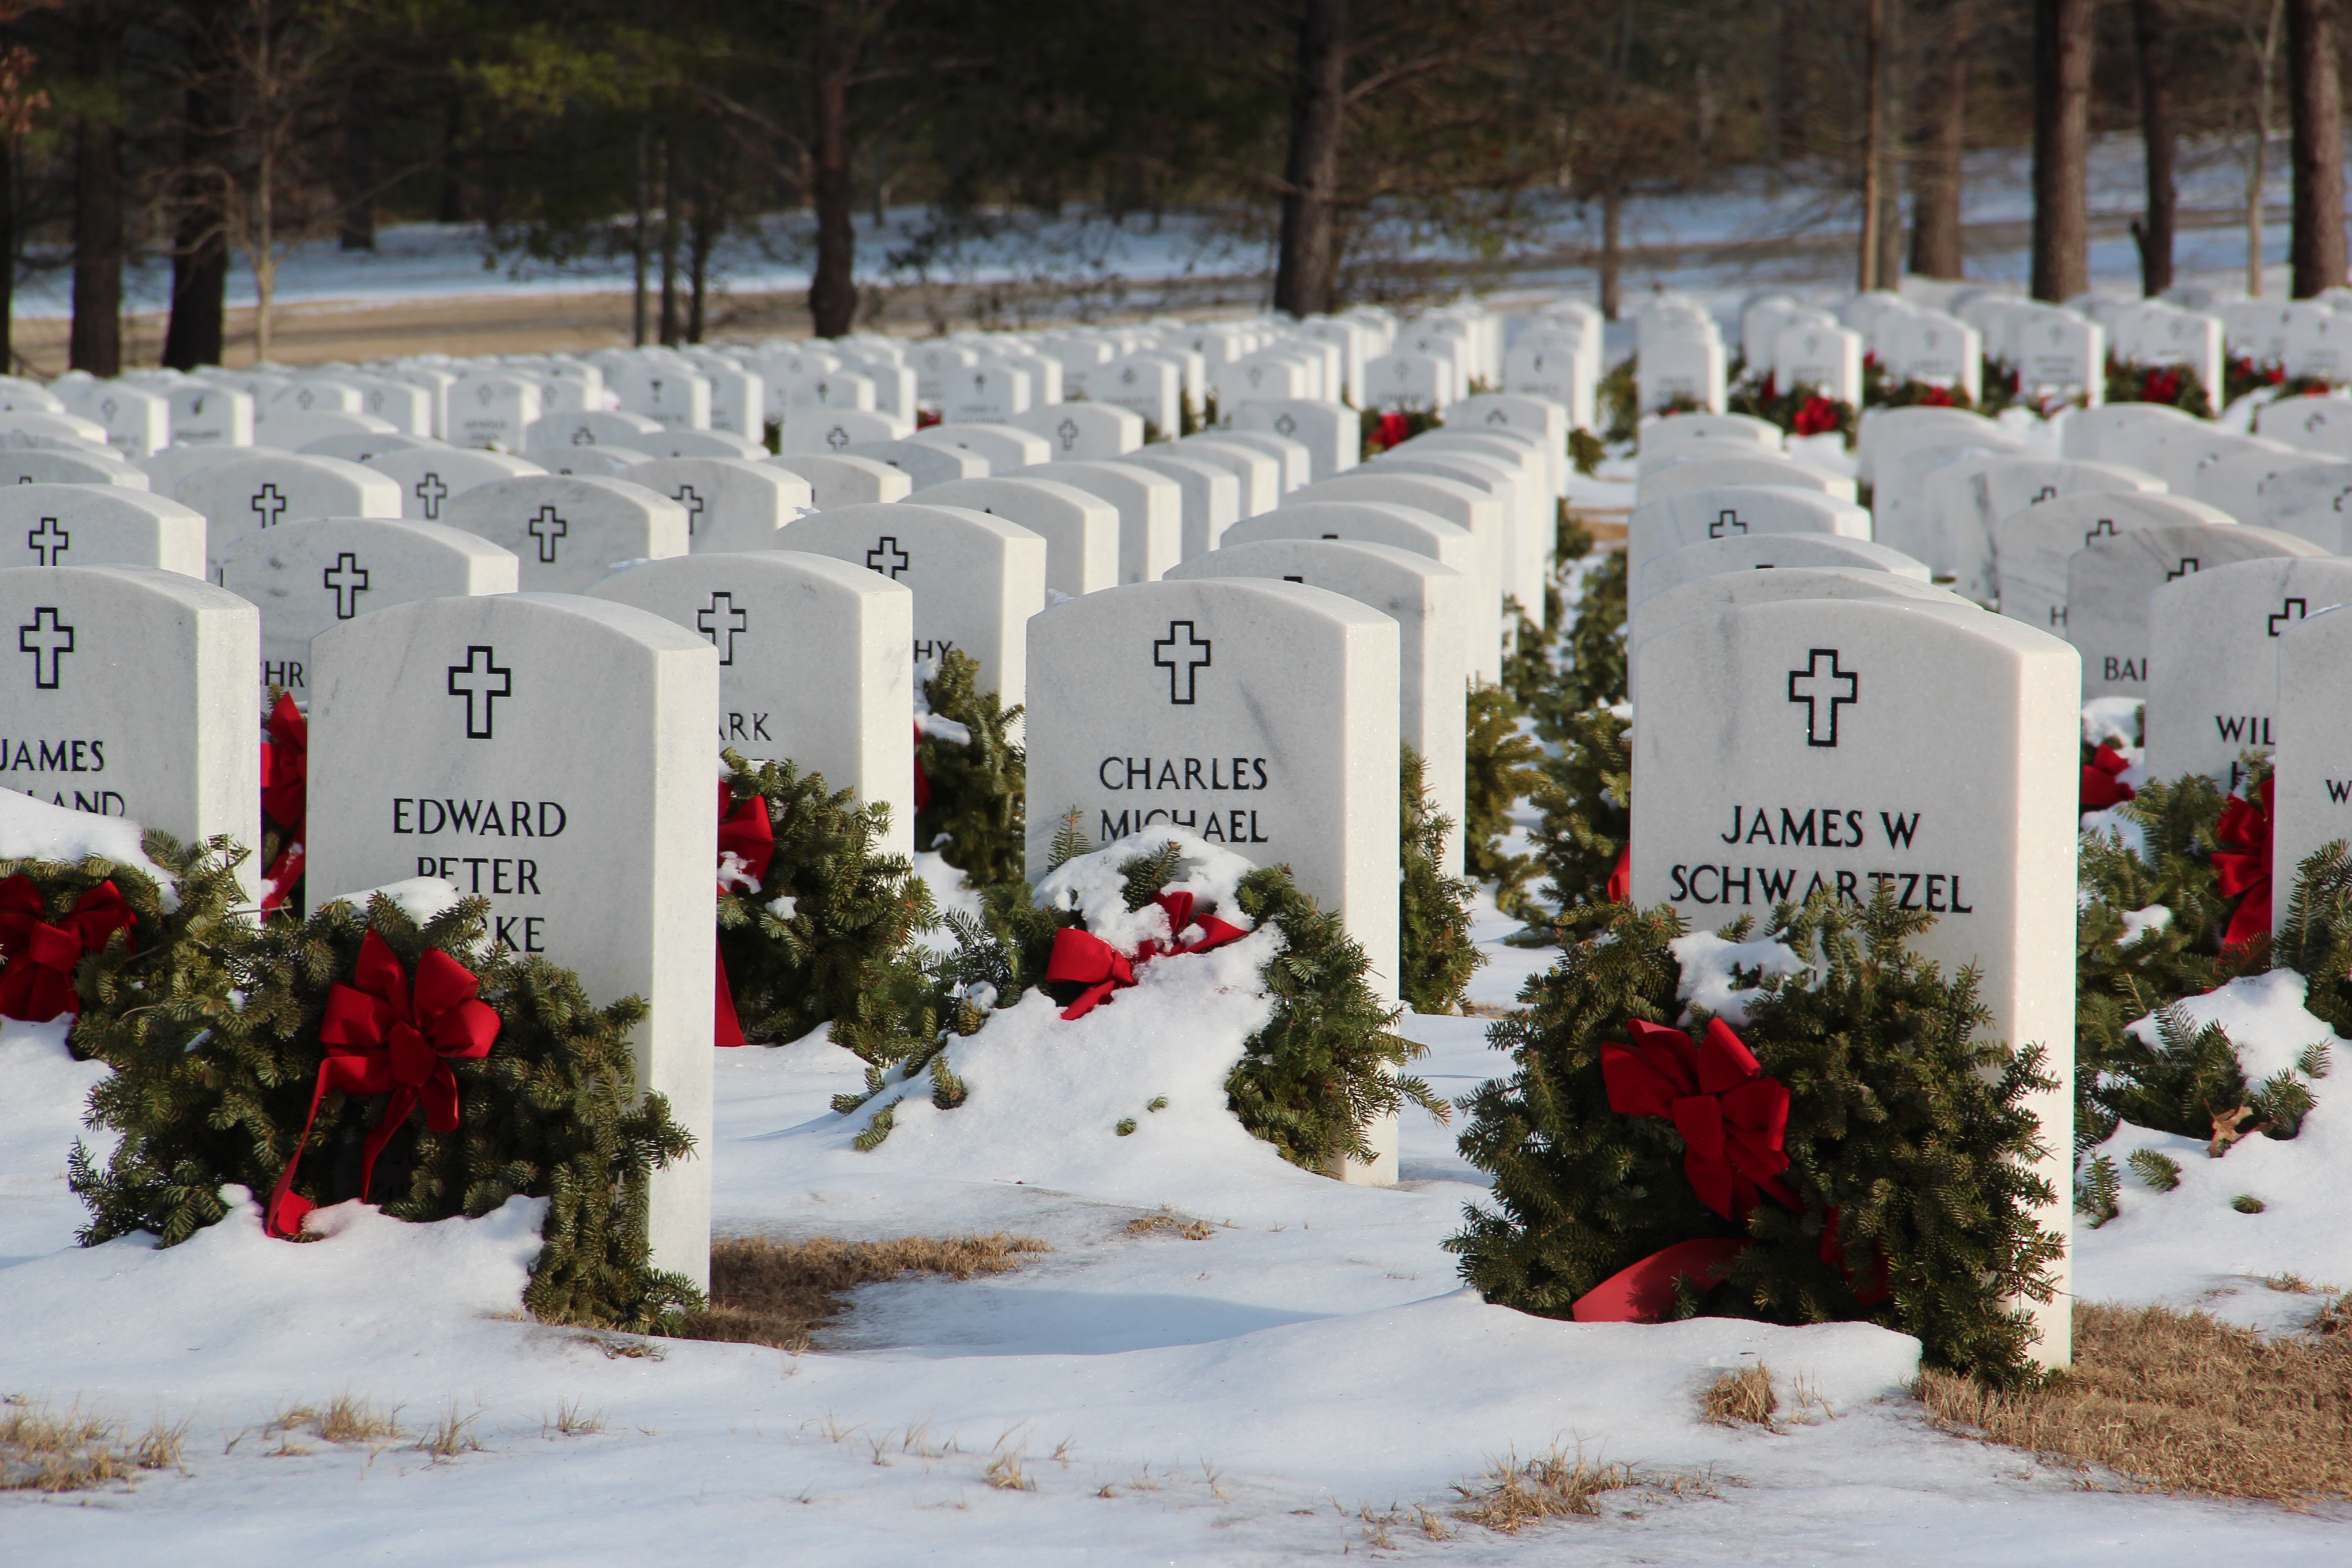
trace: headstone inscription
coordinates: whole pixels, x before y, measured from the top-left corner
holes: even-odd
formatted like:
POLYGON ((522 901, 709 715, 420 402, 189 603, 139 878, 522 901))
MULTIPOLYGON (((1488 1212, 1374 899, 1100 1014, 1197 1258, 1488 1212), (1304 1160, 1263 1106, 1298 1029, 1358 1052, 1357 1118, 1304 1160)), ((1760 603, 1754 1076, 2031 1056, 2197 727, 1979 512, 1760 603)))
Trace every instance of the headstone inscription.
MULTIPOLYGON (((1223 579, 1125 585, 1060 606, 1029 623, 1030 663, 1038 675, 1030 698, 1027 746, 1030 798, 1058 803, 1030 814, 1026 858, 1032 879, 1045 874, 1062 808, 1077 808, 1085 832, 1099 844, 1166 825, 1228 847, 1259 865, 1288 864, 1302 888, 1334 912, 1370 958, 1370 984, 1393 997, 1398 988, 1398 628, 1391 618, 1342 595, 1280 580, 1223 579)), ((1377 1162, 1347 1172, 1352 1180, 1396 1181, 1393 1131, 1387 1132, 1377 1162)))
POLYGON ((449 430, 447 438, 455 445, 516 452, 525 449, 529 429, 543 414, 540 384, 524 376, 483 372, 466 375, 449 388, 447 397, 449 430))
POLYGON ((123 565, 154 567, 202 579, 206 576, 205 520, 195 509, 164 496, 115 486, 32 484, 0 487, 0 566, 123 565))
POLYGON ((725 552, 781 548, 778 531, 814 504, 811 485, 784 468, 735 458, 677 458, 657 459, 633 469, 624 476, 627 480, 668 497, 688 511, 690 549, 725 552))
POLYGON ((1852 566, 1786 567, 1765 571, 1724 572, 1690 580, 1667 592, 1653 595, 1630 608, 1626 640, 1628 697, 1640 711, 1642 647, 1647 639, 1666 629, 1738 605, 1791 599, 1863 599, 1905 601, 1974 609, 1975 605, 1945 588, 1893 573, 1852 566))
POLYGON ((1723 573, 1806 567, 1838 567, 1890 573, 1924 584, 1931 580, 1926 564, 1875 542, 1822 533, 1737 535, 1703 541, 1651 559, 1631 580, 1628 592, 1629 605, 1640 605, 1647 597, 1671 591, 1689 582, 1723 573))
POLYGON ((2147 698, 2143 713, 2147 777, 2167 780, 2195 771, 2234 791, 2243 784, 2241 753, 2269 751, 2277 744, 2274 721, 2279 694, 2279 653, 2284 635, 2308 617, 2352 601, 2352 561, 2333 557, 2279 556, 2221 565, 2189 574, 2157 591, 2150 599, 2147 698))
POLYGON ((689 542, 687 510, 669 498, 625 479, 551 475, 517 478, 474 488, 450 501, 443 521, 512 552, 519 563, 519 580, 523 590, 546 593, 582 593, 623 562, 687 554, 689 542))
POLYGON ((261 625, 259 689, 278 685, 306 703, 310 698, 310 643, 318 633, 391 605, 432 598, 515 593, 520 564, 511 552, 469 532, 441 524, 389 519, 315 519, 245 535, 224 548, 215 568, 219 584, 259 608, 261 625))
MULTIPOLYGON (((260 844, 258 751, 252 674, 259 653, 259 618, 253 605, 215 584, 173 571, 109 565, 0 569, 0 622, 14 629, 13 667, 0 684, 0 786, 71 809, 134 820, 193 844, 224 834, 247 847, 260 844)), ((251 859, 239 875, 249 896, 257 895, 251 859)))
POLYGON ((2060 636, 2065 635, 2068 563, 2076 552, 2100 540, 2143 528, 2181 525, 2232 526, 2234 520, 2212 507, 2187 498, 2161 493, 2094 491, 2058 496, 2031 504, 2001 519, 1994 528, 1994 545, 2000 570, 2000 610, 2003 615, 2060 636))
POLYGON ((902 502, 840 508, 803 517, 781 536, 791 548, 832 557, 878 574, 914 592, 911 658, 917 662, 959 649, 980 663, 982 688, 995 690, 1008 708, 1025 700, 1027 646, 1024 627, 1045 605, 1049 551, 1045 538, 1008 520, 966 508, 902 502))
POLYGON ((1048 589, 1073 597, 1119 583, 1120 526, 1117 509, 1082 489, 1041 477, 1055 469, 1042 468, 1004 477, 955 481, 917 491, 909 499, 918 503, 966 508, 1005 518, 1040 535, 1048 544, 1048 589))
POLYGON ((191 379, 162 389, 170 405, 172 445, 175 447, 212 445, 247 446, 253 445, 256 412, 252 395, 236 388, 191 379))
POLYGON ((1230 544, 1172 570, 1171 580, 1238 577, 1296 582, 1344 595, 1391 617, 1400 627, 1400 738, 1421 756, 1433 809, 1453 822, 1441 868, 1449 875, 1460 875, 1463 826, 1465 821, 1465 694, 1470 675, 1471 580, 1427 556, 1390 545, 1316 539, 1284 539, 1230 544))
MULTIPOLYGON (((488 900, 491 940, 573 969, 592 1001, 603 1006, 634 994, 648 1007, 633 1036, 638 1093, 661 1092, 697 1150, 651 1177, 648 1230, 653 1266, 708 1282, 711 1163, 713 734, 719 722, 717 652, 702 637, 635 607, 566 595, 524 594, 420 600, 340 624, 313 641, 307 878, 319 889, 365 888, 431 874, 488 900), (594 722, 583 722, 582 693, 594 693, 594 722)), ((240 750, 254 757, 250 685, 236 679, 240 750)))
POLYGON ((1143 417, 1131 410, 1108 402, 1054 404, 1028 410, 1014 416, 1007 422, 1046 438, 1050 444, 1049 462, 1115 459, 1143 446, 1144 437, 1143 417))
POLYGON ((2003 586, 1996 531, 2000 521, 2028 505, 2080 493, 2165 493, 2165 483, 2151 475, 2114 464, 1995 453, 1963 457, 1928 473, 1922 489, 1923 512, 1932 531, 1932 542, 1910 551, 1924 559, 1949 563, 1955 592, 1979 602, 1990 602, 2003 586))
POLYGON ((1183 367, 1175 360, 1155 352, 1129 354, 1092 372, 1088 378, 1089 395, 1099 402, 1134 414, 1146 424, 1147 435, 1169 439, 1181 430, 1185 393, 1183 367))
POLYGON ((720 727, 717 742, 754 760, 786 759, 824 776, 830 789, 854 789, 860 803, 887 805, 891 816, 881 851, 910 857, 916 849, 911 742, 914 595, 904 584, 841 560, 801 552, 779 550, 740 553, 708 552, 637 563, 598 583, 592 596, 648 610, 709 640, 719 654, 720 727))
POLYGON ((323 457, 256 453, 224 459, 184 478, 176 488, 175 498, 204 514, 207 521, 207 549, 215 560, 228 542, 249 532, 316 517, 399 517, 404 510, 400 486, 391 477, 362 465, 323 457))
MULTIPOLYGON (((1902 907, 1937 917, 1915 945, 1950 973, 1974 964, 1992 1039, 2043 1047, 2042 1069, 2059 1087, 2031 1098, 2047 1152, 2038 1170, 2056 1196, 2037 1218, 2063 1237, 2070 1233, 2078 745, 2077 656, 2058 638, 1976 609, 1886 602, 1800 600, 1743 605, 1658 633, 1643 646, 1644 695, 1675 720, 1635 725, 1631 869, 1636 906, 1667 901, 1703 929, 1820 890, 1859 904, 1883 889, 1902 907)), ((2042 1335, 2034 1353, 2046 1365, 2068 1360, 2068 1265, 2060 1263, 2055 1305, 2031 1306, 2042 1335)))
POLYGON ((2320 548, 2294 536, 2254 527, 2174 524, 2125 531, 2114 537, 2101 537, 2069 559, 2065 637, 2082 652, 2082 696, 2147 696, 2151 600, 2156 591, 2193 573, 2252 559, 2323 556, 2320 548))

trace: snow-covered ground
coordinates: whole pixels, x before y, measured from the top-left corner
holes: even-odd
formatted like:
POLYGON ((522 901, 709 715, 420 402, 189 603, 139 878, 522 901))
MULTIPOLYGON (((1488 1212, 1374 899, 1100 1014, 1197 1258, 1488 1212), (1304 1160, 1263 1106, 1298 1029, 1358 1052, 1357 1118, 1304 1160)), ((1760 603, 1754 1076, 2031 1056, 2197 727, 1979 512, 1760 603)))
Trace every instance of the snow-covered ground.
MULTIPOLYGON (((1435 1120, 1407 1115, 1398 1188, 1345 1186, 1291 1168, 1222 1115, 1215 1086, 1254 1016, 1258 934, 1215 952, 1155 960, 1109 1006, 1066 1025, 1037 997, 955 1047, 972 1100, 944 1113, 918 1098, 880 1149, 859 1154, 828 1101, 861 1080, 848 1053, 817 1040, 719 1054, 714 1165, 719 1232, 784 1238, 1011 1231, 1052 1244, 1009 1275, 870 1285, 811 1354, 535 1325, 517 1311, 538 1205, 520 1199, 482 1221, 406 1226, 354 1205, 327 1212, 331 1237, 300 1247, 265 1238, 250 1205, 179 1248, 71 1246, 80 1212, 62 1179, 82 1097, 100 1069, 69 1060, 58 1026, 0 1028, 0 1397, 187 1429, 184 1466, 97 1493, 0 1495, 0 1560, 12 1564, 278 1562, 325 1555, 379 1563, 621 1563, 685 1554, 719 1563, 1273 1563, 1364 1553, 1470 1562, 2044 1563, 2341 1563, 2352 1546, 2352 1515, 2131 1495, 1929 1429, 1903 1391, 1916 1364, 1914 1341, 1863 1324, 1793 1330, 1718 1320, 1657 1327, 1565 1324, 1485 1305, 1459 1287, 1443 1241, 1483 1189, 1435 1120), (1444 1511, 1494 1462, 1558 1447, 1633 1467, 1650 1484, 1607 1495, 1602 1516, 1501 1537, 1444 1511), (1703 1425, 1696 1398, 1720 1370, 1763 1363, 1804 1418, 1777 1434, 1703 1425), (404 1439, 342 1447, 267 1429, 278 1412, 345 1395, 398 1412, 404 1439), (438 1462, 408 1442, 455 1414, 482 1447, 438 1462), (1210 1222, 1206 1240, 1127 1228, 1164 1207, 1210 1222)), ((2327 1082, 2301 1140, 2252 1142, 2172 1194, 2127 1189, 2122 1218, 2083 1237, 2076 1280, 2088 1297, 2189 1301, 2237 1290, 2274 1326, 2321 1300, 2268 1290, 2252 1276, 2284 1269, 2352 1285, 2331 1099, 2327 1082), (2281 1201, 2254 1217, 2225 1206, 2248 1184, 2281 1201)), ((1430 1049, 1417 1069, 1449 1097, 1505 1068, 1478 1018, 1411 1017, 1405 1030, 1430 1049)), ((2273 1053, 2307 1044, 2299 991, 2272 989, 2216 1002, 2273 1053)), ((1488 910, 1477 996, 1502 1004, 1547 956, 1495 944, 1507 921, 1488 910)))

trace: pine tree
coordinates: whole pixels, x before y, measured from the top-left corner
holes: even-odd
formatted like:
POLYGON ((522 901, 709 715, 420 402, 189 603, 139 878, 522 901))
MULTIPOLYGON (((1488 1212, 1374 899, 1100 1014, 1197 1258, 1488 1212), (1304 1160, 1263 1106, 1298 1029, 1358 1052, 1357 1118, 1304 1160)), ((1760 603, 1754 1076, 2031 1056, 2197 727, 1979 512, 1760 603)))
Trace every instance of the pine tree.
MULTIPOLYGON (((1969 971, 1948 980, 1907 948, 1930 918, 1899 910, 1883 888, 1867 908, 1843 909, 1827 896, 1775 910, 1769 934, 1808 964, 1804 973, 1759 981, 1738 1037, 1790 1094, 1782 1176, 1802 1206, 1761 1199, 1738 1226, 1702 1203, 1684 1170, 1684 1142, 1670 1119, 1615 1112, 1601 1068, 1601 1046, 1623 1039, 1631 1018, 1674 1026, 1682 1014, 1679 965, 1667 946, 1682 931, 1672 907, 1616 910, 1601 936, 1578 943, 1528 989, 1529 1007, 1496 1025, 1490 1037, 1513 1053, 1514 1072, 1474 1093, 1461 1150, 1496 1180, 1492 1200, 1465 1208, 1465 1227, 1446 1244, 1462 1258, 1462 1275, 1491 1300, 1547 1316, 1568 1316, 1576 1300, 1615 1271, 1685 1239, 1743 1237, 1753 1242, 1713 1287, 1685 1296, 1681 1310, 1793 1323, 1866 1317, 1920 1337, 1929 1362, 2006 1383, 2030 1377, 2030 1323, 2014 1299, 2050 1300, 2062 1239, 2035 1224, 2034 1206, 2053 1197, 2032 1168, 2039 1126, 2023 1099, 2048 1085, 2039 1045, 2017 1049, 1979 1037, 1986 1016, 1969 971), (1889 1297, 1865 1305, 1861 1286, 1883 1274, 1889 1297)), ((1723 933, 1747 940, 1748 921, 1723 933)))
POLYGON ((1007 736, 1009 728, 1024 709, 1004 709, 996 692, 979 688, 979 663, 960 650, 950 649, 924 688, 930 712, 963 726, 971 735, 968 744, 926 736, 915 748, 930 790, 929 804, 917 812, 916 842, 919 849, 935 850, 975 887, 1023 881, 1025 849, 1025 752, 1007 736))
POLYGON ((1564 931, 1580 931, 1605 920, 1612 903, 1607 888, 1630 841, 1631 763, 1627 725, 1621 710, 1602 708, 1574 714, 1567 720, 1556 752, 1545 757, 1531 803, 1543 814, 1530 836, 1547 879, 1540 891, 1558 912, 1548 923, 1555 940, 1564 931))
POLYGON ((1542 754, 1536 743, 1517 731, 1517 710, 1507 692, 1496 686, 1474 685, 1468 696, 1465 776, 1465 865, 1472 879, 1496 884, 1498 905, 1512 909, 1533 866, 1529 857, 1505 854, 1500 841, 1513 827, 1508 813, 1512 804, 1533 790, 1541 777, 1532 765, 1542 754))

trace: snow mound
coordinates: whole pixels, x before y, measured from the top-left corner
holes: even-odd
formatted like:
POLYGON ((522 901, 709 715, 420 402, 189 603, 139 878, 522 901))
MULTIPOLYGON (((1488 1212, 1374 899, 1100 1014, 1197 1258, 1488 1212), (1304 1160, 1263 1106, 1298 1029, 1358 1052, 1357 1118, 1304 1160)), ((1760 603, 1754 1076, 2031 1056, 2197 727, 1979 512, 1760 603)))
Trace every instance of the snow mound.
POLYGON ((1736 1028, 1748 1022, 1748 1007, 1763 994, 1752 983, 1738 984, 1734 970, 1761 971, 1762 977, 1811 973, 1812 968, 1783 943, 1769 938, 1737 943, 1707 931, 1695 931, 1667 944, 1682 966, 1678 997, 1695 1007, 1703 1007, 1736 1028))
POLYGON ((0 793, 0 858, 24 858, 72 864, 95 856, 135 868, 152 876, 163 889, 163 903, 167 910, 176 908, 175 884, 172 874, 152 862, 143 851, 143 826, 126 818, 103 816, 44 803, 10 789, 0 793))
MULTIPOLYGON (((969 1097, 951 1110, 934 1104, 935 1073, 895 1082, 848 1117, 830 1118, 821 1135, 854 1158, 904 1169, 953 1169, 972 1180, 1019 1183, 1156 1203, 1204 1172, 1284 1167, 1274 1149, 1248 1133, 1227 1108, 1224 1084, 1251 1035, 1267 1026, 1275 1009, 1261 975, 1283 940, 1269 927, 1212 952, 1159 956, 1137 964, 1135 986, 1121 989, 1081 1018, 1065 1020, 1061 1005, 1039 989, 990 1016, 978 1034, 951 1042, 945 1059, 969 1097), (887 1109, 894 1126, 879 1147, 860 1154, 852 1144, 887 1109)), ((1144 942, 1170 940, 1168 914, 1156 903, 1128 910, 1119 867, 1173 841, 1182 856, 1168 885, 1234 925, 1247 927, 1234 895, 1253 865, 1244 858, 1181 832, 1154 830, 1066 862, 1037 886, 1040 904, 1084 913, 1088 931, 1130 957, 1144 942)))
MULTIPOLYGON (((2242 976, 2211 992, 2186 998, 2173 1005, 2197 1029, 2218 1022, 2236 1047, 2242 1069, 2254 1085, 2279 1072, 2293 1069, 2304 1050, 2315 1043, 2336 1043, 2332 1026, 2304 1008, 2308 983, 2294 970, 2276 968, 2259 974, 2242 976)), ((2159 1037, 2155 1015, 2150 1014, 2126 1026, 2126 1032, 2153 1046, 2159 1037)))
POLYGON ((78 1137, 90 1144, 94 1158, 103 1160, 112 1150, 114 1135, 87 1132, 79 1122, 90 1089, 108 1075, 103 1063, 75 1060, 65 1045, 70 1018, 46 1023, 0 1020, 0 1079, 8 1089, 0 1098, 0 1267, 72 1245, 75 1233, 88 1218, 85 1209, 66 1185, 68 1155, 78 1137))

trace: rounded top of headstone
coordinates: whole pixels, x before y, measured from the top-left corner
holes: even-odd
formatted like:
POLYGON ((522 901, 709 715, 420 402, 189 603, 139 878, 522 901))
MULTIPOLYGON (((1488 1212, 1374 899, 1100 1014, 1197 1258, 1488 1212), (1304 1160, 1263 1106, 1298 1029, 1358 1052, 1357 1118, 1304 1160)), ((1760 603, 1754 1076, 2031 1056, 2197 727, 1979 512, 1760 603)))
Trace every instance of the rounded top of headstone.
POLYGON ((1799 532, 1747 535, 1698 542, 1646 562, 1629 588, 1629 602, 1635 605, 1691 580, 1722 572, 1805 566, 1846 566, 1893 573, 1926 584, 1932 576, 1927 566, 1905 553, 1864 539, 1825 533, 1799 532))
POLYGON ((835 557, 800 551, 769 550, 700 553, 628 563, 587 590, 592 596, 626 600, 632 597, 628 585, 653 583, 714 584, 722 588, 739 584, 745 594, 763 586, 772 592, 846 594, 856 597, 909 595, 913 590, 882 574, 835 557))

